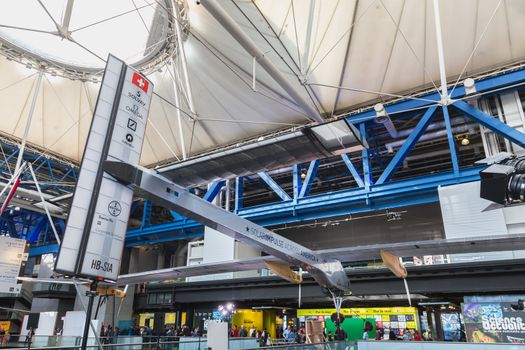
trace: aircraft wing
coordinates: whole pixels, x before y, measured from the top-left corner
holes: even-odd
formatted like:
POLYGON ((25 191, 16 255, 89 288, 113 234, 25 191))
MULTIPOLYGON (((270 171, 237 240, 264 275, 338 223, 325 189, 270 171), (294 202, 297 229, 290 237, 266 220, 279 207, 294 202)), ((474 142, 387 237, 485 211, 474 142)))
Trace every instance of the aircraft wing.
MULTIPOLYGON (((467 239, 446 239, 380 244, 351 247, 320 250, 315 251, 320 255, 327 258, 334 258, 346 263, 375 260, 381 260, 380 251, 385 250, 401 257, 464 253, 476 253, 498 251, 525 250, 525 234, 512 234, 493 237, 474 237, 467 239)), ((170 280, 187 277, 239 271, 257 270, 268 267, 264 261, 281 261, 277 257, 270 256, 203 264, 189 266, 177 267, 151 271, 120 275, 117 282, 118 285, 132 284, 170 280)))
POLYGON ((282 261, 272 256, 266 256, 248 259, 235 260, 213 263, 205 263, 196 265, 176 267, 144 272, 135 273, 120 275, 117 281, 118 285, 134 284, 148 282, 162 281, 193 276, 197 276, 240 271, 259 270, 257 269, 267 268, 265 261, 282 261))
POLYGON ((57 284, 80 285, 87 284, 91 283, 91 281, 83 279, 74 279, 52 278, 41 278, 21 277, 17 277, 17 280, 23 282, 38 283, 57 284))
POLYGON ((457 239, 445 239, 414 241, 406 242, 369 245, 321 250, 316 251, 320 256, 336 258, 343 262, 351 262, 381 259, 380 251, 384 250, 401 257, 448 254, 469 253, 475 253, 499 251, 525 250, 525 234, 511 234, 509 235, 503 235, 487 237, 473 237, 457 239))

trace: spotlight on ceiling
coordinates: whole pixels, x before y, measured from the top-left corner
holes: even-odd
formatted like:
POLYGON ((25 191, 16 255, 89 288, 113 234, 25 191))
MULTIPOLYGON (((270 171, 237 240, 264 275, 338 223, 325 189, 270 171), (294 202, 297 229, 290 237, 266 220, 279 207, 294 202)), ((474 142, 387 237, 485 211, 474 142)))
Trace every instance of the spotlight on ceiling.
POLYGON ((305 169, 302 169, 301 171, 301 175, 300 175, 302 180, 304 180, 306 177, 307 173, 305 169))
POLYGON ((477 89, 476 88, 474 79, 470 78, 468 78, 464 80, 465 95, 471 95, 477 93, 477 89))
POLYGON ((457 141, 463 146, 466 146, 470 144, 469 135, 468 133, 463 133, 465 134, 460 134, 455 136, 457 141))

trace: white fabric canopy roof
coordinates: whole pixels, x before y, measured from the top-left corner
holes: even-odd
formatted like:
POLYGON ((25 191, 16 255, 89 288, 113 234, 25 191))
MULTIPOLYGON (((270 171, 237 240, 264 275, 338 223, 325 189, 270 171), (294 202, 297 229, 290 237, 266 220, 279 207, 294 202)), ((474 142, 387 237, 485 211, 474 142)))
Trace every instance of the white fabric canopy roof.
MULTIPOLYGON (((271 60, 326 118, 376 101, 382 95, 337 89, 339 87, 396 94, 440 85, 432 0, 235 0, 221 0, 220 4, 271 60)), ((186 149, 191 155, 309 122, 304 111, 295 105, 285 91, 260 67, 256 68, 256 91, 252 90, 252 58, 204 8, 191 0, 188 4, 190 32, 184 44, 191 86, 198 122, 194 123, 187 103, 182 95, 182 125, 186 149)), ((447 75, 452 83, 461 75, 461 80, 474 73, 504 66, 525 59, 525 2, 521 0, 439 0, 447 75)), ((28 140, 33 144, 76 161, 80 160, 88 131, 99 85, 45 74, 38 96, 28 140)), ((70 28, 84 25, 128 11, 125 15, 116 18, 91 27, 96 40, 86 40, 88 49, 105 58, 109 51, 133 64, 138 58, 125 56, 136 46, 138 52, 146 47, 147 27, 157 4, 154 0, 135 0, 136 12, 132 0, 115 1, 121 6, 107 8, 108 1, 74 0, 70 28), (87 14, 87 8, 97 12, 87 14)), ((154 81, 157 95, 153 99, 141 163, 147 165, 181 158, 181 143, 174 104, 174 76, 170 69, 164 67, 148 76, 154 81)), ((3 107, 0 132, 22 138, 38 71, 0 57, 0 103, 3 107)), ((16 35, 16 29, 1 28, 6 25, 34 28, 45 21, 51 21, 40 29, 51 30, 54 24, 36 0, 29 11, 4 3, 0 22, 0 35, 16 35), (32 21, 21 21, 30 11, 32 21)), ((44 6, 55 4, 50 13, 59 23, 67 2, 43 1, 44 6)), ((84 50, 86 64, 103 67, 103 63, 84 50)), ((58 48, 53 55, 78 62, 67 50, 64 43, 64 53, 58 48)), ((176 59, 180 66, 180 53, 176 59)))

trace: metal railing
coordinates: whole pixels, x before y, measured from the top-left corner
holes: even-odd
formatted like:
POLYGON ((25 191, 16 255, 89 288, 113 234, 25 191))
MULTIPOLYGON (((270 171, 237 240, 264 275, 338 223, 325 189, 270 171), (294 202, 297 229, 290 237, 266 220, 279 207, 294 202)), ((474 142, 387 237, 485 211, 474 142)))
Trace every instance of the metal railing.
POLYGON ((246 350, 259 350, 263 349, 282 350, 356 350, 358 349, 356 341, 330 341, 332 342, 313 343, 309 344, 303 343, 299 344, 297 343, 293 343, 273 345, 262 347, 257 348, 243 349, 246 350))
MULTIPOLYGON (((444 350, 511 350, 524 349, 523 344, 498 344, 443 342, 385 341, 338 341, 310 344, 285 343, 273 342, 272 346, 257 347, 257 338, 230 338, 228 349, 247 350, 259 350, 263 349, 282 350, 433 350, 437 349, 444 350), (247 342, 251 340, 251 344, 247 342)), ((161 337, 151 336, 147 339, 139 336, 121 336, 113 338, 101 338, 102 344, 96 344, 95 338, 89 338, 87 349, 92 350, 213 350, 207 347, 207 338, 182 337, 177 341, 172 340, 177 337, 161 337)), ((35 336, 30 344, 24 341, 10 343, 6 346, 0 346, 0 350, 15 349, 28 349, 39 350, 51 350, 60 349, 75 350, 80 349, 81 337, 67 337, 55 336, 49 337, 35 336)))
MULTIPOLYGON (((92 337, 88 338, 88 342, 87 349, 92 350, 188 350, 207 350, 207 337, 187 337, 147 335, 143 336, 98 337, 99 344, 96 338, 92 337)), ((33 336, 30 341, 25 336, 11 335, 9 342, 5 345, 0 345, 0 350, 9 349, 25 349, 38 350, 69 349, 73 350, 80 349, 82 337, 54 336, 33 336)), ((257 339, 253 338, 229 338, 229 349, 244 349, 258 347, 257 339)))

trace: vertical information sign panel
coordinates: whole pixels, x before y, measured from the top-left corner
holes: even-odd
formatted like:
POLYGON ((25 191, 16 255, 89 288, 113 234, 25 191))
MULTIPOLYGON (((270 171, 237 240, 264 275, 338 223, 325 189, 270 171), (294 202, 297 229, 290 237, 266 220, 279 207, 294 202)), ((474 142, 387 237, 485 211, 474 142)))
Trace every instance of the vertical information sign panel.
POLYGON ((104 160, 119 161, 135 165, 139 163, 140 156, 153 88, 153 84, 144 77, 113 56, 109 56, 83 158, 80 172, 64 236, 55 267, 56 271, 80 276, 102 278, 115 281, 118 276, 133 193, 130 189, 116 181, 102 170, 104 160))

